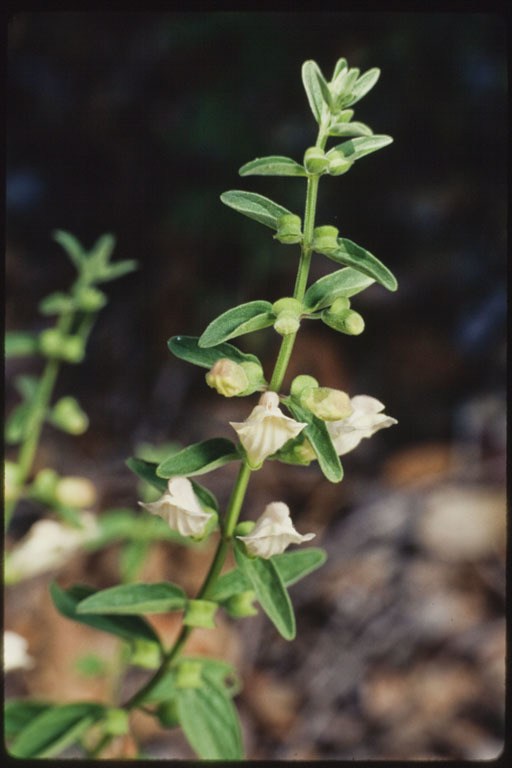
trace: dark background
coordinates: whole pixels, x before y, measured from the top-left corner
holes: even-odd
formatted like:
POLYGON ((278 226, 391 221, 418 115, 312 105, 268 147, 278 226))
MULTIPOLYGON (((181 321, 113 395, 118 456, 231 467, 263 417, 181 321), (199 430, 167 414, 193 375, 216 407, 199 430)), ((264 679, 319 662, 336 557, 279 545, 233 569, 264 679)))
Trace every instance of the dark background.
MULTIPOLYGON (((292 292, 299 249, 274 242, 269 230, 221 205, 219 195, 227 189, 248 189, 264 194, 302 215, 305 187, 302 179, 238 178, 238 167, 257 156, 283 154, 301 161, 305 148, 314 143, 316 130, 301 83, 300 66, 306 58, 316 59, 328 79, 339 56, 363 71, 377 65, 383 73, 377 85, 355 108, 355 118, 394 138, 393 145, 363 159, 344 177, 321 179, 317 224, 335 223, 341 233, 374 253, 397 274, 400 290, 392 295, 376 284, 352 302, 365 318, 367 328, 361 338, 342 336, 316 322, 302 329, 289 374, 311 373, 328 385, 378 397, 400 424, 381 433, 344 458, 346 477, 335 505, 307 514, 307 492, 321 484, 315 469, 306 470, 307 482, 287 489, 304 520, 340 521, 372 488, 375 495, 417 486, 427 476, 450 478, 455 454, 463 462, 463 485, 470 478, 498 490, 504 483, 506 168, 506 64, 504 19, 497 14, 449 13, 212 12, 160 13, 19 13, 10 22, 8 59, 6 329, 41 329, 48 322, 37 314, 37 302, 49 292, 66 289, 74 275, 51 233, 56 227, 72 232, 88 247, 106 230, 118 237, 114 259, 138 259, 140 270, 104 287, 111 298, 91 336, 85 364, 63 368, 55 395, 75 393, 91 418, 91 429, 79 439, 45 433, 46 455, 61 472, 93 475, 101 491, 102 506, 135 503, 135 483, 122 463, 140 441, 189 443, 220 434, 233 437, 227 421, 245 418, 248 400, 223 400, 204 385, 203 371, 172 358, 165 341, 176 333, 199 334, 215 315, 242 301, 279 298, 292 292)), ((317 747, 318 756, 415 756, 376 737, 374 728, 355 745, 317 747)), ((241 348, 259 354, 269 375, 278 349, 279 338, 270 329, 239 340, 241 348)), ((9 376, 28 367, 18 361, 7 366, 7 406, 16 401, 9 376)), ((334 268, 325 258, 316 255, 310 277, 314 280, 334 268)), ((488 731, 499 739, 501 718, 496 701, 488 731)), ((444 743, 423 748, 435 756, 460 753, 444 743)), ((289 471, 283 467, 257 477, 270 485, 289 471)), ((262 510, 249 500, 247 514, 256 517, 262 510)), ((265 756, 279 755, 270 742, 265 756)), ((226 501, 228 482, 218 492, 226 501)))

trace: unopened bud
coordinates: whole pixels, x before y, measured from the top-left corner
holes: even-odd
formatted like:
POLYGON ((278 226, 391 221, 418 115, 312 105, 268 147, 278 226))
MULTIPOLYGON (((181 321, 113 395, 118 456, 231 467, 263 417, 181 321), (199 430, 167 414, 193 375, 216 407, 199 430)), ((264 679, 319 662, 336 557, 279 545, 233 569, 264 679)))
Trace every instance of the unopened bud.
POLYGON ((88 312, 93 312, 97 311, 105 306, 107 302, 107 296, 101 291, 92 287, 87 287, 79 290, 74 298, 79 309, 88 312))
POLYGON ((80 407, 76 399, 70 396, 66 396, 58 400, 51 412, 50 417, 53 424, 71 434, 76 435, 81 434, 87 430, 89 424, 89 420, 86 413, 80 407))
POLYGON ((35 496, 39 499, 47 503, 51 503, 55 500, 56 490, 59 478, 59 475, 53 469, 45 468, 38 472, 33 482, 31 489, 31 495, 35 496))
POLYGON ((253 529, 255 526, 255 521, 244 521, 239 523, 238 523, 235 529, 235 536, 240 536, 238 535, 244 536, 248 535, 253 529))
POLYGON ((353 163, 350 159, 346 158, 342 152, 338 151, 333 151, 327 155, 328 166, 327 171, 329 175, 338 176, 344 174, 349 170, 353 163))
POLYGON ((65 338, 61 332, 54 328, 50 328, 42 332, 39 337, 39 343, 41 352, 48 357, 54 358, 59 358, 63 356, 63 343, 65 338))
POLYGON ((318 387, 319 385, 318 381, 314 377, 307 375, 300 375, 295 377, 291 384, 290 392, 293 397, 299 399, 304 389, 309 388, 318 387))
POLYGON ((196 599, 198 600, 189 600, 187 606, 183 620, 183 623, 188 626, 195 626, 209 628, 215 628, 215 624, 213 618, 218 607, 217 603, 206 600, 196 599))
POLYGON ((95 504, 97 496, 95 487, 91 481, 84 477, 72 476, 62 478, 58 482, 55 491, 57 501, 66 506, 82 508, 90 507, 95 504))
POLYGON ((322 320, 329 326, 336 330, 349 335, 358 335, 364 331, 365 324, 361 314, 349 309, 339 314, 333 314, 326 309, 322 314, 322 320))
POLYGON ((330 314, 338 315, 345 312, 346 310, 350 308, 350 300, 345 297, 338 297, 333 303, 330 308, 330 314))
POLYGON ((85 353, 85 345, 83 340, 79 335, 74 335, 63 338, 62 358, 71 363, 78 363, 83 360, 85 353))
POLYGON ((229 615, 234 618, 241 618, 252 615, 256 615, 258 611, 253 604, 256 594, 254 590, 248 590, 233 595, 224 602, 224 606, 229 615))
POLYGON ((151 669, 155 669, 161 664, 161 652, 158 643, 140 638, 136 638, 133 642, 132 652, 130 658, 130 664, 141 667, 151 669))
POLYGON ((202 686, 201 674, 202 664, 200 661, 184 660, 179 664, 176 679, 176 687, 181 689, 188 688, 198 688, 202 686))
POLYGON ((325 387, 317 387, 310 390, 305 390, 301 398, 301 404, 312 412, 317 417, 325 421, 337 421, 342 419, 351 414, 353 410, 351 405, 349 396, 343 391, 325 387))
POLYGON ((277 223, 277 232, 274 238, 285 244, 294 244, 302 241, 302 234, 301 227, 302 223, 300 217, 294 214, 286 214, 278 218, 277 223))
POLYGON ((238 395, 245 391, 248 387, 249 383, 247 375, 241 365, 227 358, 220 358, 206 375, 206 381, 209 386, 224 396, 229 397, 238 395))
POLYGON ((326 157, 324 150, 318 147, 311 147, 306 150, 304 157, 304 166, 307 172, 311 174, 321 174, 326 170, 329 161, 326 157))
POLYGON ((339 231, 336 227, 328 225, 315 228, 313 234, 313 242, 312 246, 315 251, 320 252, 338 249, 338 244, 337 239, 339 231))
POLYGON ((125 734, 129 732, 129 728, 128 713, 124 710, 120 708, 111 708, 107 710, 103 726, 104 732, 113 736, 125 734))
POLYGON ((296 333, 300 326, 300 320, 294 312, 285 310, 280 313, 279 314, 274 324, 274 328, 278 334, 285 336, 291 334, 296 333))

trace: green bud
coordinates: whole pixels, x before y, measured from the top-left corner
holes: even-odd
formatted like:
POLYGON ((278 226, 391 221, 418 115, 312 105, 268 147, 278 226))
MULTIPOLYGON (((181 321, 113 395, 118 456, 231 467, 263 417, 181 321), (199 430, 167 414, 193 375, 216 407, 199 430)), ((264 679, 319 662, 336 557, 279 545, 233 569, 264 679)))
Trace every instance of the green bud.
POLYGON ((328 225, 326 226, 316 227, 313 232, 313 239, 312 248, 318 252, 333 250, 338 248, 337 238, 340 230, 333 226, 328 225))
POLYGON ((318 387, 319 385, 318 381, 314 377, 307 375, 300 375, 295 377, 291 384, 290 394, 294 397, 299 399, 304 389, 309 388, 318 387))
POLYGON ((74 363, 78 363, 83 360, 85 353, 85 345, 83 340, 79 335, 74 335, 63 338, 62 356, 67 362, 74 363))
POLYGON ((79 309, 88 312, 93 312, 97 311, 105 306, 107 302, 107 296, 101 291, 92 287, 80 287, 76 293, 75 298, 76 304, 79 309))
POLYGON ((176 679, 176 687, 181 689, 192 688, 198 688, 202 686, 201 674, 202 664, 200 661, 184 660, 179 664, 176 679))
POLYGON ((304 166, 307 172, 311 174, 322 174, 326 170, 328 163, 324 150, 318 147, 311 147, 306 150, 304 157, 304 166))
POLYGON ((172 698, 171 700, 161 703, 156 710, 156 715, 161 724, 165 727, 171 728, 179 725, 179 719, 176 700, 172 698))
POLYGON ((31 494, 41 500, 47 503, 51 503, 55 502, 57 485, 59 480, 59 475, 53 469, 47 468, 39 471, 36 476, 31 487, 31 494))
POLYGON ((133 642, 130 658, 130 664, 132 665, 150 669, 154 669, 158 668, 161 662, 161 651, 157 643, 137 637, 133 642))
POLYGON ((330 314, 337 315, 343 313, 350 308, 350 300, 345 297, 339 297, 334 301, 329 310, 330 314))
POLYGON ((246 373, 242 366, 231 360, 226 358, 222 358, 217 361, 206 375, 206 381, 208 385, 219 393, 226 397, 230 397, 239 395, 245 391, 249 385, 249 381, 246 373))
POLYGON ((298 315, 302 314, 303 308, 303 304, 299 300, 292 297, 284 297, 274 302, 272 306, 272 312, 277 315, 282 311, 291 311, 298 315))
POLYGON ((285 311, 280 312, 274 324, 274 328, 280 335, 284 336, 296 333, 300 326, 300 320, 293 311, 283 310, 285 311))
POLYGON ((351 414, 353 410, 351 405, 349 396, 343 391, 325 387, 317 387, 304 390, 300 400, 301 404, 312 412, 316 416, 325 421, 337 421, 351 414))
POLYGON ((198 599, 199 600, 189 600, 187 606, 183 620, 183 623, 188 626, 195 626, 209 628, 215 628, 215 624, 213 618, 218 607, 217 603, 211 601, 198 599))
POLYGON ((258 611, 253 604, 256 594, 254 590, 248 590, 243 592, 233 595, 225 601, 224 606, 229 615, 234 618, 241 618, 252 615, 257 615, 258 611))
POLYGON ((333 314, 326 310, 325 309, 321 316, 323 321, 329 326, 336 330, 349 335, 358 335, 363 332, 365 325, 362 316, 358 313, 349 309, 339 314, 333 314))
POLYGON ((277 219, 277 232, 274 238, 285 244, 294 244, 302 241, 302 233, 301 229, 302 223, 300 217, 294 214, 285 214, 277 219))
POLYGON ((62 358, 63 344, 65 338, 61 332, 54 328, 50 328, 42 332, 39 337, 39 343, 41 352, 46 356, 52 358, 62 358))
POLYGON ((338 151, 331 151, 327 156, 328 164, 327 171, 330 175, 337 176, 344 174, 349 170, 353 163, 350 159, 346 158, 342 152, 338 151))
POLYGON ((235 529, 235 536, 245 536, 251 533, 254 528, 256 523, 253 521, 244 521, 238 523, 235 529))
POLYGON ((113 736, 125 734, 129 732, 129 724, 128 713, 124 710, 120 708, 111 708, 107 710, 103 725, 103 729, 105 733, 113 736))
POLYGON ((247 362, 243 361, 240 365, 246 375, 248 382, 248 388, 241 394, 246 395, 251 394, 256 391, 261 390, 267 385, 264 375, 263 369, 259 362, 247 362))
POLYGON ((66 396, 58 400, 52 409, 50 415, 51 422, 55 425, 69 433, 75 435, 81 434, 87 430, 89 424, 89 420, 86 414, 80 407, 76 399, 70 396, 66 396))

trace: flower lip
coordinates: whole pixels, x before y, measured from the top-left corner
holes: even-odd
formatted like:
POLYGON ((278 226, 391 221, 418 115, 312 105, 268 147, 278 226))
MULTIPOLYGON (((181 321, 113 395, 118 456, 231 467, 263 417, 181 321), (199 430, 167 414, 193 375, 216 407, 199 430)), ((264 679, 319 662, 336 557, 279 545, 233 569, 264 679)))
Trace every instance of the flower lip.
POLYGON ((338 421, 327 421, 326 425, 338 455, 343 455, 354 449, 362 439, 370 437, 378 431, 398 423, 397 420, 382 413, 385 406, 378 399, 365 395, 353 396, 350 401, 353 411, 349 416, 338 421))
POLYGON ((229 422, 236 432, 246 452, 249 465, 254 468, 258 468, 266 458, 281 448, 288 440, 297 436, 307 425, 284 415, 279 407, 279 396, 274 392, 264 392, 260 399, 258 405, 254 407, 248 418, 243 422, 229 422))
POLYGON ((137 502, 152 514, 162 517, 169 526, 184 536, 201 537, 205 532, 208 523, 212 515, 203 510, 193 490, 192 484, 187 477, 173 477, 168 482, 168 488, 161 498, 154 502, 147 503, 137 502))
POLYGON ((290 543, 299 544, 315 538, 314 532, 302 535, 296 531, 291 520, 289 508, 284 502, 273 502, 267 505, 263 514, 258 520, 251 533, 245 536, 236 536, 243 541, 249 553, 267 559, 274 555, 283 553, 290 543))

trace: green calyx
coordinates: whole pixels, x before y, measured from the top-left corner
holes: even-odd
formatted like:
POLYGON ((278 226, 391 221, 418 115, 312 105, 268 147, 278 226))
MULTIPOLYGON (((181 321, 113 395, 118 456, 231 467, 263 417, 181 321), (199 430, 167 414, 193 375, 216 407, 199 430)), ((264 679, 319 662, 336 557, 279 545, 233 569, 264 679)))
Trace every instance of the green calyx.
POLYGON ((30 495, 45 503, 51 504, 55 501, 57 485, 59 480, 59 474, 52 469, 46 468, 38 472, 30 488, 30 495))
POLYGON ((298 376, 294 378, 291 384, 290 393, 295 399, 300 399, 302 393, 305 389, 309 389, 320 386, 318 382, 313 376, 303 374, 298 376))
POLYGON ((89 286, 87 287, 82 286, 76 290, 74 298, 77 308, 86 312, 94 312, 99 310, 105 306, 107 302, 107 297, 102 291, 89 286))
POLYGON ((363 332, 365 325, 364 320, 360 314, 352 310, 348 309, 337 314, 333 313, 328 310, 323 310, 321 317, 324 323, 336 330, 349 335, 358 335, 363 332))
POLYGON ((60 359, 72 363, 77 363, 82 361, 85 353, 85 347, 84 342, 80 336, 74 335, 65 335, 56 329, 52 328, 46 330, 41 333, 39 339, 40 349, 43 354, 50 358, 60 359))
POLYGON ((303 303, 296 299, 291 297, 286 297, 276 301, 272 306, 272 310, 276 316, 276 320, 274 324, 274 329, 281 335, 285 336, 297 332, 300 325, 300 317, 303 310, 303 303))
POLYGON ((332 150, 326 156, 328 162, 327 171, 328 174, 334 176, 338 176, 347 172, 352 166, 353 162, 344 156, 343 152, 332 150))
POLYGON ((156 710, 156 716, 163 727, 171 728, 179 725, 179 719, 176 699, 171 699, 171 700, 161 703, 156 710))
POLYGON ((113 736, 125 734, 129 732, 129 724, 128 713, 124 710, 120 708, 111 708, 107 710, 103 726, 104 732, 113 736))
POLYGON ((254 529, 255 525, 255 521, 244 521, 239 523, 238 523, 235 529, 235 536, 245 536, 249 534, 254 529))
POLYGON ((202 686, 201 674, 202 666, 201 661, 185 660, 178 665, 176 679, 176 687, 181 689, 194 688, 198 688, 202 686))
POLYGON ((183 620, 183 623, 188 626, 194 626, 208 628, 215 628, 215 624, 213 618, 218 607, 217 603, 211 601, 198 599, 199 600, 189 600, 187 606, 183 620))
POLYGON ((302 226, 301 218, 294 214, 285 214, 277 219, 277 232, 274 238, 284 244, 293 244, 300 243, 303 237, 301 228, 302 226))
POLYGON ((350 300, 345 297, 338 297, 333 303, 328 311, 332 315, 339 315, 343 313, 350 308, 350 300))
POLYGON ((141 638, 135 638, 133 641, 129 663, 132 665, 150 669, 156 669, 159 665, 161 661, 161 650, 157 643, 141 638))
POLYGON ((225 601, 224 606, 229 615, 234 618, 241 618, 253 615, 257 615, 258 611, 253 604, 256 594, 254 590, 248 590, 233 595, 225 601))
POLYGON ((307 149, 304 155, 304 167, 309 174, 316 175, 323 174, 326 170, 329 162, 323 149, 315 146, 307 149))
POLYGON ((71 434, 79 435, 86 431, 89 424, 89 420, 86 414, 80 407, 75 398, 68 396, 59 399, 52 409, 50 415, 52 424, 71 434))
POLYGON ((315 228, 313 232, 313 241, 312 246, 314 250, 320 253, 327 251, 333 250, 338 248, 337 238, 339 234, 338 228, 330 225, 325 226, 320 226, 315 228))

